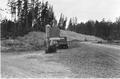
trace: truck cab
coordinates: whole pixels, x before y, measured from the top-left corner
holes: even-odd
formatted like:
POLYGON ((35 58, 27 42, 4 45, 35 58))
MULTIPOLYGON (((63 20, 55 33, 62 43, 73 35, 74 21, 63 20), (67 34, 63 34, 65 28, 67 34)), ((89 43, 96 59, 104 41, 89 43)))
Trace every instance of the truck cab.
POLYGON ((50 41, 53 42, 54 41, 56 45, 57 48, 60 49, 67 49, 68 48, 67 37, 57 37, 55 38, 50 38, 50 41))
POLYGON ((58 51, 56 50, 59 49, 67 49, 68 48, 67 37, 51 37, 53 38, 49 38, 49 45, 46 49, 46 53, 50 53, 58 51))

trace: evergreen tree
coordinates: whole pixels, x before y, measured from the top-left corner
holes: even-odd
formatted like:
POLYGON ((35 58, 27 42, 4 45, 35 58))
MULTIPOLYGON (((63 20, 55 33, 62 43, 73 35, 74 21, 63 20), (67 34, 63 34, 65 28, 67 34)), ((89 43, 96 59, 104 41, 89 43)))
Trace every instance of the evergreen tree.
POLYGON ((64 15, 62 13, 59 20, 58 26, 60 29, 65 30, 66 28, 67 17, 64 17, 64 15))
POLYGON ((67 29, 71 31, 73 31, 73 26, 71 17, 69 21, 68 28, 67 29))
POLYGON ((21 0, 17 0, 17 9, 18 13, 17 11, 18 20, 21 20, 21 16, 22 6, 22 1, 21 0))

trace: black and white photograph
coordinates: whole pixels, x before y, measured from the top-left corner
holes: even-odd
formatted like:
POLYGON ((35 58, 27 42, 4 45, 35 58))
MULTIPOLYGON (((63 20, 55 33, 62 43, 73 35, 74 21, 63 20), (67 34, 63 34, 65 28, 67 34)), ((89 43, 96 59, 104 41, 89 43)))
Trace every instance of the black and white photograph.
POLYGON ((0 52, 1 50, 0 57, 0 78, 4 79, 11 78, 35 78, 44 79, 42 78, 50 79, 54 78, 58 79, 60 78, 64 79, 81 78, 120 78, 120 0, 0 0, 0 52))

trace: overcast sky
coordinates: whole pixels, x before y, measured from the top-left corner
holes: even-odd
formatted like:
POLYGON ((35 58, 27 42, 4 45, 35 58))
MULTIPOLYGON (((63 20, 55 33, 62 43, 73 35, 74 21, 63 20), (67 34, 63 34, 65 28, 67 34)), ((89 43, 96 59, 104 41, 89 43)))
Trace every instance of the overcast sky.
MULTIPOLYGON (((75 16, 77 17, 79 22, 84 21, 84 22, 88 20, 99 20, 99 21, 103 18, 105 18, 107 20, 115 21, 115 18, 119 16, 120 16, 120 0, 48 0, 51 5, 53 5, 55 13, 55 15, 57 18, 58 19, 60 15, 60 13, 62 13, 69 18, 71 17, 75 17, 75 16)), ((0 9, 1 7, 4 8, 6 7, 7 0, 0 0, 0 9)), ((45 1, 47 0, 43 0, 45 1)))

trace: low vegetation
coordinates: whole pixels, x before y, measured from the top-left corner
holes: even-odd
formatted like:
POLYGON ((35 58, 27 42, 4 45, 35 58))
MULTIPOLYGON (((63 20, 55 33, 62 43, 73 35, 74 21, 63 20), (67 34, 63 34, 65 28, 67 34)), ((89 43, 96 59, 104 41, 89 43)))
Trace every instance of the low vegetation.
POLYGON ((2 40, 1 43, 1 51, 5 52, 10 51, 8 52, 13 51, 25 51, 38 50, 43 49, 41 48, 45 47, 45 42, 44 44, 45 38, 45 34, 41 32, 30 32, 30 33, 22 37, 18 37, 15 39, 10 39, 2 40))
MULTIPOLYGON (((20 36, 14 39, 11 38, 2 40, 1 43, 2 52, 13 51, 33 51, 40 50, 45 48, 45 33, 43 32, 37 32, 33 31, 35 32, 31 32, 23 36, 20 36)), ((66 40, 70 42, 68 43, 70 43, 74 42, 76 45, 72 44, 69 45, 73 45, 69 48, 76 46, 77 46, 77 44, 76 41, 85 41, 85 39, 88 41, 93 41, 91 42, 97 41, 101 41, 99 40, 103 41, 102 39, 92 36, 80 34, 74 32, 61 30, 61 36, 65 36, 69 39, 66 40)))

